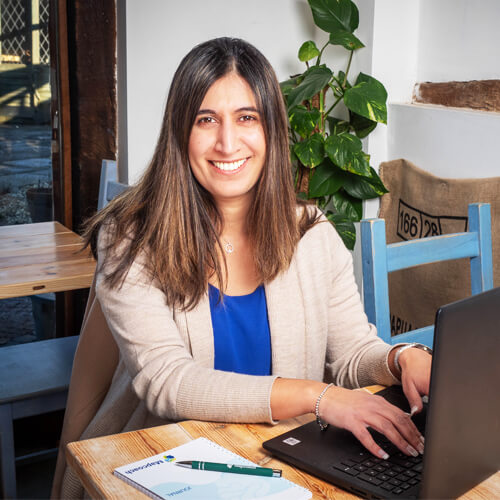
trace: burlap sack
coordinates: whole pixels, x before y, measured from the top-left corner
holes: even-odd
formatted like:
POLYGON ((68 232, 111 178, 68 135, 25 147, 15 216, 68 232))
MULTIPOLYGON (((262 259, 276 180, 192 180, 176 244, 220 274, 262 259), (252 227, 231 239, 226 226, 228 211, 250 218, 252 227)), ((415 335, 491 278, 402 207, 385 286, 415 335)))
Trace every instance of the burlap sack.
MULTIPOLYGON (((499 283, 500 264, 496 258, 500 245, 500 232, 495 230, 500 220, 500 177, 479 179, 449 179, 439 178, 417 167, 408 161, 401 159, 380 164, 380 176, 389 191, 381 199, 379 218, 385 218, 387 243, 390 243, 435 235, 462 232, 468 230, 468 203, 483 202, 491 204, 494 283, 499 283)), ((433 324, 436 311, 440 306, 470 295, 470 263, 469 258, 445 262, 435 263, 390 273, 389 278, 389 292, 392 335, 433 324)))

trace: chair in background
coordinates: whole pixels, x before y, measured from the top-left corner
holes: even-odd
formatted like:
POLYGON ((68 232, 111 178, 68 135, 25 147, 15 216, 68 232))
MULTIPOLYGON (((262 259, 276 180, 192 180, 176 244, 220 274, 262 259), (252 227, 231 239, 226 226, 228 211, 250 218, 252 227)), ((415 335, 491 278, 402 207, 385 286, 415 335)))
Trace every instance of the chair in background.
POLYGON ((432 348, 434 329, 434 325, 391 336, 389 301, 388 273, 399 270, 429 263, 470 257, 471 281, 471 293, 475 294, 493 288, 493 278, 490 205, 481 203, 469 204, 468 212, 469 220, 469 232, 442 235, 390 244, 386 243, 385 221, 381 219, 367 219, 361 221, 361 233, 364 303, 366 313, 370 322, 376 325, 380 337, 389 344, 404 342, 419 342, 432 348))
MULTIPOLYGON (((0 351, 0 498, 16 498, 16 464, 56 454, 57 449, 43 450, 23 456, 15 456, 13 424, 16 419, 43 414, 65 408, 75 352, 79 336, 56 338, 34 343, 2 347, 0 351)), ((101 174, 98 205, 100 210, 113 198, 125 190, 128 186, 117 181, 117 166, 115 161, 103 160, 101 174)))
POLYGON ((98 210, 100 210, 106 206, 113 198, 120 194, 128 188, 128 185, 118 182, 118 174, 117 163, 113 160, 102 160, 101 175, 100 179, 98 203, 98 210))

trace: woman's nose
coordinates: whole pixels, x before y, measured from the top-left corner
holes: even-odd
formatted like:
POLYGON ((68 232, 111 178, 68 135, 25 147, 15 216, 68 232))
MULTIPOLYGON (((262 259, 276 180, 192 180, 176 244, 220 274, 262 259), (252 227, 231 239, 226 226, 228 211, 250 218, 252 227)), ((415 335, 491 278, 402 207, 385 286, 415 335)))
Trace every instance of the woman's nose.
POLYGON ((218 129, 215 148, 217 151, 226 155, 230 154, 234 152, 238 149, 238 143, 237 132, 236 128, 234 124, 229 122, 223 122, 218 129))

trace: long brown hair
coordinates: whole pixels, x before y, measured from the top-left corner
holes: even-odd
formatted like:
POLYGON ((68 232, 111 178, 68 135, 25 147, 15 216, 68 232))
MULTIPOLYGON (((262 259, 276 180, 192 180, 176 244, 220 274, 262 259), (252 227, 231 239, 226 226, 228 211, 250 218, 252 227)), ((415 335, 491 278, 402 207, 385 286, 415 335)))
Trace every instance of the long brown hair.
POLYGON ((196 46, 183 59, 174 76, 170 89, 158 142, 152 160, 139 182, 86 222, 84 236, 86 245, 90 244, 93 253, 97 258, 97 235, 102 226, 106 225, 111 232, 106 249, 108 259, 100 263, 99 271, 104 273, 109 286, 116 287, 121 284, 134 260, 144 252, 144 264, 150 278, 165 293, 167 306, 185 309, 194 308, 207 290, 209 276, 215 274, 218 283, 224 285, 226 276, 225 262, 220 265, 217 249, 222 250, 219 237, 222 221, 211 195, 197 181, 193 175, 188 161, 188 144, 191 130, 205 94, 214 82, 233 70, 248 83, 254 94, 262 120, 266 141, 266 160, 263 172, 254 190, 255 195, 247 217, 247 229, 251 239, 256 269, 262 282, 268 282, 289 267, 297 242, 318 217, 307 210, 297 210, 299 204, 294 193, 288 146, 287 116, 278 82, 270 63, 257 49, 243 40, 231 38, 218 38, 196 46))

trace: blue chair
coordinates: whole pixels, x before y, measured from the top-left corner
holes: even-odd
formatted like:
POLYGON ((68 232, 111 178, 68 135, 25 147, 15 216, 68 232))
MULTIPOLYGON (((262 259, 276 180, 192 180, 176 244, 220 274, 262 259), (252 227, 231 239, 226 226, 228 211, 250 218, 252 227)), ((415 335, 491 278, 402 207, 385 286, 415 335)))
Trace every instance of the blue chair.
POLYGON ((128 185, 118 182, 118 170, 116 161, 112 160, 102 160, 101 175, 100 180, 98 202, 98 210, 100 210, 106 206, 110 201, 129 187, 128 185))
POLYGON ((402 342, 418 342, 431 347, 433 343, 434 325, 391 336, 389 302, 388 273, 399 270, 433 262, 464 258, 470 258, 471 276, 471 293, 475 294, 493 288, 493 278, 490 205, 483 203, 469 204, 468 212, 469 220, 469 232, 442 235, 390 244, 386 243, 385 221, 381 219, 367 219, 361 221, 361 233, 364 303, 366 313, 370 322, 376 325, 380 337, 386 342, 393 345, 402 342))

